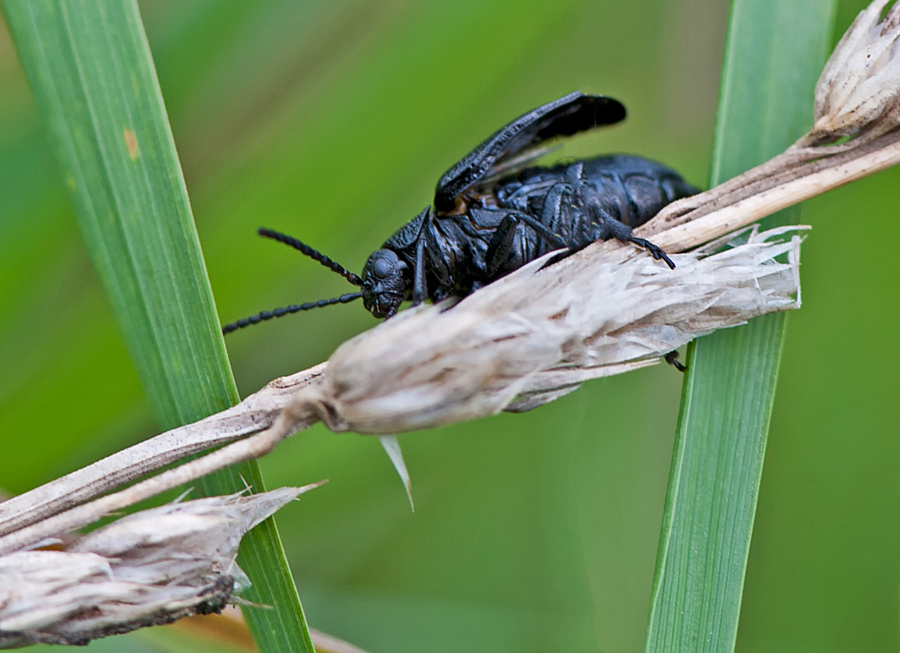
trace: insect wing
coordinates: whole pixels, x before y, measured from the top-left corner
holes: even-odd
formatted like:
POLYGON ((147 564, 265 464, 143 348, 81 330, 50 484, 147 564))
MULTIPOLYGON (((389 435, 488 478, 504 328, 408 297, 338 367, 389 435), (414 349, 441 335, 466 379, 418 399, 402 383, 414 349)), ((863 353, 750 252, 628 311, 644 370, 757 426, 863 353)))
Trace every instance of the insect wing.
POLYGON ((562 143, 555 143, 527 148, 515 156, 506 158, 492 166, 478 182, 478 186, 485 187, 503 178, 511 176, 531 166, 534 162, 543 157, 558 151, 562 148, 562 143))
POLYGON ((625 107, 617 100, 603 96, 585 95, 578 91, 528 112, 496 132, 444 174, 437 185, 435 197, 435 207, 444 212, 453 208, 457 196, 483 179, 494 167, 525 149, 534 147, 550 139, 568 136, 600 126, 613 124, 624 119, 626 114, 625 107))

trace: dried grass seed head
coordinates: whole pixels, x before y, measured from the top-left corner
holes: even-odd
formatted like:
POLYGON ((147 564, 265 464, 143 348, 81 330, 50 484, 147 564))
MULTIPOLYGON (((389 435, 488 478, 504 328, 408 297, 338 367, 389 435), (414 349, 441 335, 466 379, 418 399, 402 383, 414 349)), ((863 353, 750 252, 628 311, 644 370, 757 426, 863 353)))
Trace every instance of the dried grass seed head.
POLYGON ((895 4, 882 20, 881 13, 890 0, 876 0, 861 12, 839 42, 827 63, 817 83, 815 97, 815 125, 812 132, 824 138, 845 136, 875 127, 879 120, 888 120, 887 124, 877 124, 878 130, 883 132, 896 126, 900 117, 900 15, 900 4, 895 4))
POLYGON ((242 535, 311 485, 303 488, 284 488, 256 495, 240 494, 173 503, 127 516, 77 540, 64 551, 20 551, 0 557, 0 649, 37 643, 84 644, 91 639, 124 632, 143 626, 167 623, 183 616, 221 610, 231 599, 232 593, 250 584, 234 561, 242 535))
POLYGON ((677 255, 677 269, 664 268, 639 251, 600 242, 544 270, 542 258, 468 296, 448 311, 446 305, 424 306, 403 313, 343 344, 330 359, 322 387, 298 396, 297 401, 312 403, 331 430, 388 435, 487 416, 508 408, 515 410, 534 407, 574 389, 581 381, 641 367, 699 336, 719 328, 739 324, 760 314, 799 307, 799 239, 794 226, 761 233, 751 231, 748 241, 712 255, 707 251, 677 255), (774 260, 787 254, 787 263, 774 260))

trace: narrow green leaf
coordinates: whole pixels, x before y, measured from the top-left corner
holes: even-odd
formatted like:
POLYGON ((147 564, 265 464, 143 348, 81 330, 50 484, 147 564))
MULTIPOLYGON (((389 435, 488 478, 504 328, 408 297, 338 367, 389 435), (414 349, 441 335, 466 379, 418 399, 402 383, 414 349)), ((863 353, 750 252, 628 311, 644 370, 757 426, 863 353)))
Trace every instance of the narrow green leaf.
MULTIPOLYGON (((202 418, 236 403, 238 397, 229 366, 175 148, 136 3, 128 0, 71 3, 60 0, 3 0, 3 7, 23 64, 43 114, 73 204, 78 223, 160 427, 166 429, 202 418)), ((305 621, 274 524, 269 520, 246 536, 239 561, 254 583, 246 598, 275 609, 250 608, 244 611, 261 651, 313 651, 305 621)), ((203 483, 207 493, 227 493, 245 489, 244 480, 258 492, 265 489, 255 462, 219 474, 203 483)))
MULTIPOLYGON (((721 331, 697 342, 690 349, 657 562, 646 645, 646 651, 729 651, 735 647, 743 586, 786 321, 784 314, 762 317, 743 327, 721 331)), ((831 0, 735 0, 732 7, 720 91, 711 184, 719 183, 779 153, 811 126, 813 89, 827 55, 835 2, 831 0)), ((799 221, 799 207, 769 218, 770 223, 799 221)))

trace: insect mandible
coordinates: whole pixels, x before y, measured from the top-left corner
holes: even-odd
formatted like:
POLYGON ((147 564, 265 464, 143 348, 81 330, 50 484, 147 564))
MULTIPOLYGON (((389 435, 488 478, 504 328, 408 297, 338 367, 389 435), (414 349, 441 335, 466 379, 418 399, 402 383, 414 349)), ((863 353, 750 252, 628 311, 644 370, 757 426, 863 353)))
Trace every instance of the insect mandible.
POLYGON ((294 237, 262 227, 258 234, 289 245, 347 279, 361 290, 334 298, 266 311, 223 326, 223 334, 276 317, 362 298, 365 308, 380 319, 394 316, 405 299, 417 305, 428 299, 436 302, 451 296, 465 296, 552 250, 576 251, 595 241, 613 238, 638 245, 673 269, 674 264, 661 248, 632 234, 632 229, 644 224, 669 202, 700 192, 677 173, 660 163, 632 155, 602 156, 544 167, 528 165, 548 152, 547 141, 623 121, 626 107, 613 98, 576 92, 532 110, 501 128, 448 170, 438 182, 433 203, 396 232, 368 258, 360 277, 294 237))

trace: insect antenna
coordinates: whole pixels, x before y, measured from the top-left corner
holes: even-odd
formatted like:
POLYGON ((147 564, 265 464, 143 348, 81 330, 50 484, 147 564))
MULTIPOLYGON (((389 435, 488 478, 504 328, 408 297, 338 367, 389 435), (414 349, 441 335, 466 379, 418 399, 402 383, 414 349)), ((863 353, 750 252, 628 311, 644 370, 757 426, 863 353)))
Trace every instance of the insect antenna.
POLYGON ((338 297, 310 302, 299 305, 290 305, 286 307, 278 308, 271 311, 264 311, 252 316, 227 324, 222 327, 222 333, 225 335, 232 332, 267 320, 310 309, 328 306, 340 303, 347 303, 361 297, 362 293, 357 292, 343 295, 338 297))
POLYGON ((261 236, 272 239, 292 247, 326 267, 342 276, 354 285, 362 287, 363 283, 360 277, 354 273, 348 270, 328 257, 297 239, 282 233, 266 228, 260 228, 257 233, 261 236))

